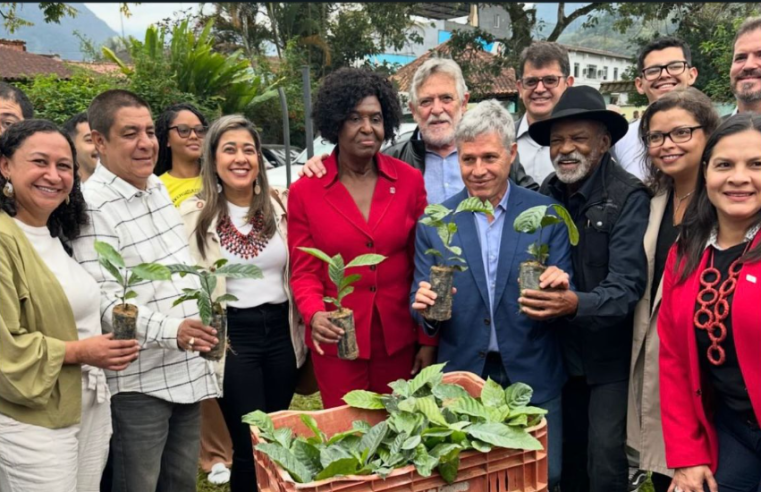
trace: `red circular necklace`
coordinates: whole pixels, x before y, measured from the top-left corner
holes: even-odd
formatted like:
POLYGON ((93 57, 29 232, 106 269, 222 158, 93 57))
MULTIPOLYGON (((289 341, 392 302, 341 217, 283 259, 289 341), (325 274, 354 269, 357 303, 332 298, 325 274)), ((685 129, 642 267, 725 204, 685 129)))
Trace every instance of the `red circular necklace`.
POLYGON ((262 211, 257 211, 249 222, 252 226, 251 230, 247 234, 243 234, 236 228, 227 214, 220 218, 217 227, 217 231, 222 247, 231 253, 244 259, 255 257, 265 248, 270 239, 263 235, 264 225, 264 215, 262 211))
POLYGON ((730 264, 727 278, 720 284, 718 290, 714 287, 721 281, 721 273, 714 266, 714 251, 712 247, 709 252, 710 260, 710 266, 702 271, 700 275, 700 282, 701 288, 696 299, 701 307, 695 312, 694 323, 697 328, 705 330, 711 342, 711 346, 707 349, 707 359, 715 366, 722 365, 725 361, 726 355, 721 343, 726 339, 727 331, 724 321, 730 314, 730 305, 727 299, 734 293, 737 285, 737 279, 743 265, 741 260, 748 248, 750 241, 741 256, 730 264), (705 321, 700 320, 701 316, 705 316, 705 321))

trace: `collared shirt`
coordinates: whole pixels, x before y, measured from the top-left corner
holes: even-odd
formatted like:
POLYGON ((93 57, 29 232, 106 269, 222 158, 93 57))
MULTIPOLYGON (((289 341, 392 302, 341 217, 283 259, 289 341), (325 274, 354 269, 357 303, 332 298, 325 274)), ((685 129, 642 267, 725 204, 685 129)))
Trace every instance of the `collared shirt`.
POLYGON ((439 154, 426 150, 425 163, 424 181, 429 204, 438 204, 443 202, 463 189, 464 185, 462 178, 458 160, 458 153, 456 149, 445 157, 441 157, 439 154))
POLYGON ((639 137, 640 119, 629 124, 629 128, 626 134, 611 148, 610 152, 612 156, 625 170, 644 181, 646 165, 646 149, 643 142, 639 137))
MULTIPOLYGON (((722 248, 718 243, 718 227, 714 227, 712 230, 708 240, 707 241, 705 248, 712 247, 719 251, 723 251, 729 248, 722 248)), ((753 241, 756 235, 761 229, 761 224, 757 224, 750 228, 745 234, 743 242, 747 243, 753 241)))
POLYGON ((504 196, 494 211, 494 218, 490 224, 485 213, 474 213, 474 219, 477 227, 489 296, 490 308, 490 338, 488 351, 493 352, 499 352, 494 319, 495 293, 502 235, 505 219, 506 206, 510 191, 509 181, 508 187, 504 196))
POLYGON ((529 125, 525 114, 519 122, 517 134, 517 141, 518 155, 526 173, 532 177, 537 183, 541 184, 547 176, 554 172, 554 167, 551 160, 549 147, 540 145, 528 134, 529 125))
MULTIPOLYGON (((99 162, 94 173, 82 188, 87 203, 88 225, 83 227, 80 235, 72 244, 75 258, 101 286, 101 322, 104 333, 112 332, 112 311, 122 288, 100 264, 93 246, 95 240, 108 242, 123 256, 127 269, 146 262, 193 265, 183 222, 161 181, 156 176, 150 176, 145 190, 140 190, 112 173, 99 162)), ((196 276, 188 275, 183 278, 176 275, 167 281, 142 281, 130 287, 137 295, 133 302, 138 306, 137 335, 141 348, 138 359, 121 372, 106 371, 111 394, 122 392, 138 392, 175 403, 192 403, 219 395, 219 389, 213 374, 213 365, 193 352, 180 351, 177 344, 177 330, 184 318, 198 318, 198 309, 192 300, 172 308, 173 302, 182 295, 184 288, 197 289, 200 285, 196 276)))

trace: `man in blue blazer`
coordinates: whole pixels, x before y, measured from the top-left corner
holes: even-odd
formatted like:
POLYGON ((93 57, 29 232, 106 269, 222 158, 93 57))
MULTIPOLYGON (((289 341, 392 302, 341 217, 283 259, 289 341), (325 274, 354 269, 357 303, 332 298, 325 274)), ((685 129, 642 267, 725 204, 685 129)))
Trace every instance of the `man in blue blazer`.
MULTIPOLYGON (((468 267, 465 272, 455 272, 452 318, 443 322, 430 321, 421 316, 426 307, 435 303, 435 294, 430 290, 429 273, 432 265, 446 263, 447 253, 435 229, 419 223, 416 231, 415 276, 411 297, 413 314, 430 335, 439 334, 438 362, 447 362, 447 371, 468 371, 491 378, 504 386, 518 382, 526 383, 534 389, 532 404, 548 409, 550 486, 559 482, 562 456, 561 390, 566 379, 556 326, 552 321, 533 321, 520 312, 519 264, 530 259, 528 247, 539 235, 518 233, 513 228, 514 219, 523 211, 534 206, 557 203, 552 199, 516 185, 508 180, 510 167, 516 155, 515 132, 512 117, 496 100, 488 100, 466 112, 457 128, 455 137, 465 189, 442 204, 453 211, 462 200, 472 196, 491 202, 495 210, 493 217, 482 213, 463 212, 449 216, 459 228, 451 245, 461 247, 468 267), (443 257, 424 253, 431 248, 442 251, 443 257)), ((542 238, 549 246, 549 268, 541 278, 541 287, 570 288, 571 252, 567 231, 563 223, 543 229, 542 238)), ((573 314, 557 312, 548 315, 573 314)))

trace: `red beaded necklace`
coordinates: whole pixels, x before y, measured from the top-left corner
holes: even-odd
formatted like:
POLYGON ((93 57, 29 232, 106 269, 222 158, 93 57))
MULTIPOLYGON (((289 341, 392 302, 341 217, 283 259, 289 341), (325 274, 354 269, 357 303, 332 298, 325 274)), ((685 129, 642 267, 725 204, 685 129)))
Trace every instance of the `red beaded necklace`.
POLYGON ((252 228, 246 235, 239 232, 230 219, 229 215, 225 215, 220 218, 217 227, 217 231, 222 247, 231 253, 246 259, 257 256, 265 248, 269 241, 269 238, 264 236, 263 232, 264 226, 264 215, 262 211, 257 211, 250 221, 252 228))
POLYGON ((711 342, 711 346, 707 349, 707 357, 710 363, 716 366, 722 365, 725 361, 725 351, 720 344, 726 339, 727 331, 724 321, 730 314, 730 305, 727 299, 734 293, 737 285, 737 279, 743 265, 741 260, 751 243, 748 242, 743 254, 730 265, 727 277, 716 290, 715 286, 721 281, 721 273, 714 266, 714 249, 710 248, 709 255, 710 266, 701 272, 700 279, 701 289, 698 294, 697 301, 701 307, 694 314, 694 323, 697 328, 705 330, 711 342), (705 321, 700 321, 701 315, 705 317, 705 321))

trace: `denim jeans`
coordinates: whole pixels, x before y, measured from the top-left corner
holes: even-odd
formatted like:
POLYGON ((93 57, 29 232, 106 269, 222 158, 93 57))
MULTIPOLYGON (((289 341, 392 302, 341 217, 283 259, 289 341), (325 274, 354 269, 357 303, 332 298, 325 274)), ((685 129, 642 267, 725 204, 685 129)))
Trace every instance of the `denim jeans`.
POLYGON ((172 403, 140 393, 126 392, 112 396, 112 409, 113 435, 111 446, 113 461, 113 492, 195 492, 198 461, 200 449, 200 403, 186 404, 172 403))
POLYGON ((715 475, 720 492, 761 492, 761 431, 757 423, 748 423, 746 419, 723 405, 719 404, 714 419, 718 436, 719 446, 718 466, 715 475))
POLYGON ((561 487, 562 492, 628 492, 628 462, 626 452, 626 421, 628 386, 628 381, 591 385, 587 383, 585 377, 571 377, 563 389, 563 415, 564 425, 563 448, 563 465, 561 487))
POLYGON ((258 410, 268 413, 287 409, 293 397, 298 375, 295 355, 291 339, 288 315, 290 305, 286 302, 281 304, 268 304, 248 309, 239 309, 228 307, 228 333, 231 349, 226 356, 223 397, 218 400, 232 441, 233 453, 230 487, 231 492, 256 492, 257 487, 252 445, 249 425, 241 422, 242 415, 258 410))
MULTIPOLYGON (((563 433, 562 404, 562 396, 558 395, 557 397, 545 402, 531 402, 531 405, 546 409, 548 412, 545 416, 548 428, 548 469, 550 489, 554 488, 560 481, 562 466, 562 439, 563 433)), ((502 386, 507 388, 511 383, 504 368, 501 357, 498 353, 490 352, 487 358, 482 377, 484 379, 490 378, 502 386)))

